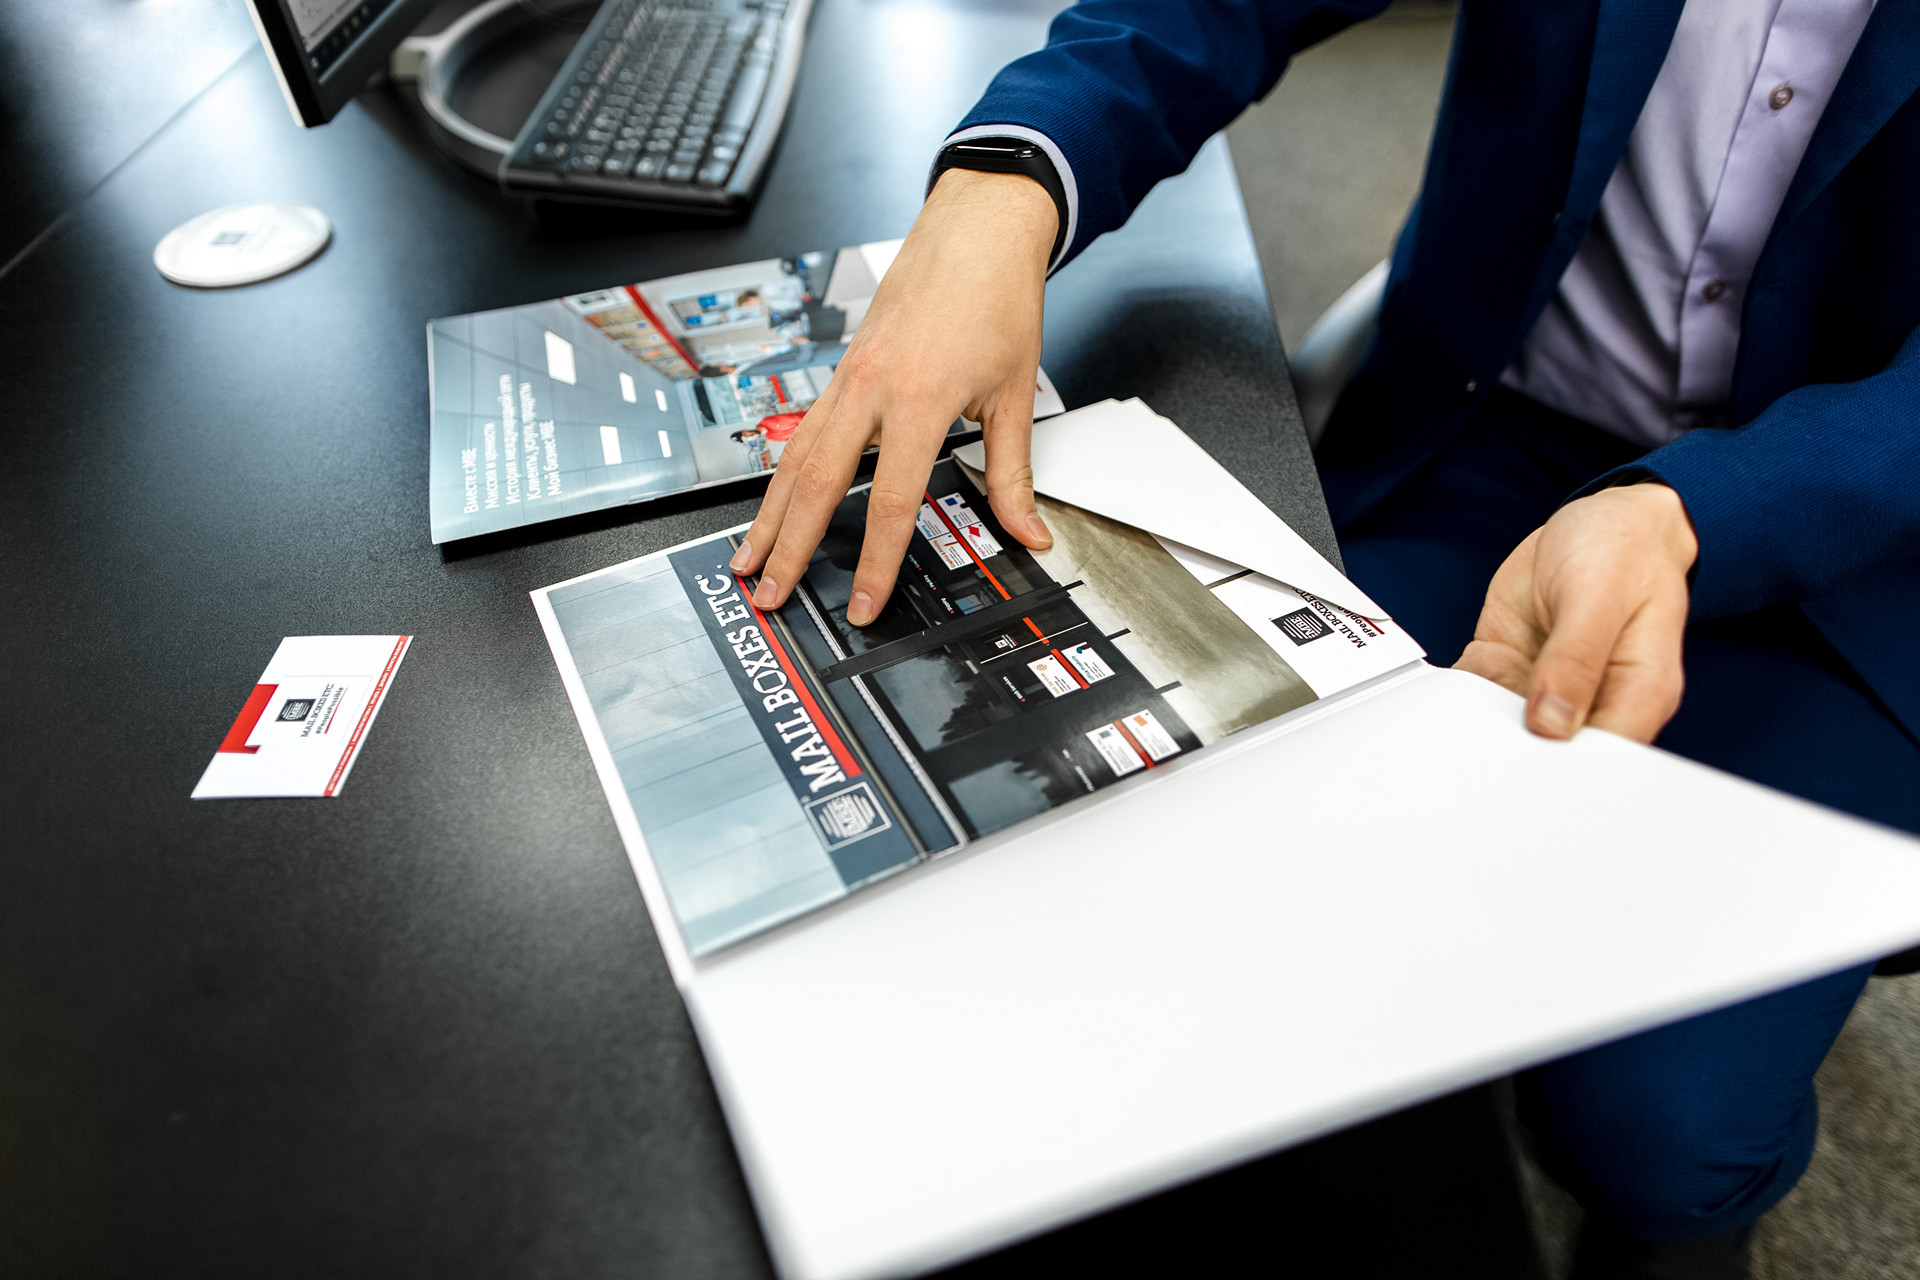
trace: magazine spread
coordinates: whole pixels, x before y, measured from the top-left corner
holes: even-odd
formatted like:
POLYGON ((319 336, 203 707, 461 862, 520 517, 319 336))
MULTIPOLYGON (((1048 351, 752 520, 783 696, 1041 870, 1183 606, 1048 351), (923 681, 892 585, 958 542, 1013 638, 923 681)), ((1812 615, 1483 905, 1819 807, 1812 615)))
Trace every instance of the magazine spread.
POLYGON ((743 529, 615 566, 533 594, 615 812, 641 834, 635 869, 646 859, 691 955, 709 953, 908 868, 1112 785, 1137 784, 1181 756, 1417 660, 1423 651, 1390 620, 1366 618, 1190 547, 1043 496, 1037 502, 1056 541, 1044 553, 1024 549, 993 520, 979 474, 952 457, 935 467, 892 601, 868 628, 848 626, 844 614, 862 541, 866 492, 856 490, 841 505, 805 578, 785 607, 763 614, 727 565, 743 529))
MULTIPOLYGON (((428 322, 431 410, 430 506, 433 542, 439 543, 771 472, 801 419, 826 386, 902 242, 895 240, 712 269, 520 306, 428 322)), ((1058 413, 1062 406, 1043 372, 1036 387, 1035 416, 1058 413)))

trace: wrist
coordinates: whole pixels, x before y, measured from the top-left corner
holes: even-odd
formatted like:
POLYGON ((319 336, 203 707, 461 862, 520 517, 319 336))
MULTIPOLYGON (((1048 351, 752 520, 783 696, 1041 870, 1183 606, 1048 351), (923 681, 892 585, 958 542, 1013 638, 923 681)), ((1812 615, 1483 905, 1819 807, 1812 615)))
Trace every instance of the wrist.
POLYGON ((953 168, 941 172, 923 208, 921 219, 940 223, 963 222, 976 229, 988 229, 993 240, 1037 261, 1043 274, 1059 232, 1059 216, 1054 200, 1038 181, 1025 175, 953 168))
POLYGON ((1653 533, 1664 554, 1683 575, 1690 573, 1698 557, 1698 541, 1684 503, 1675 489, 1658 480, 1648 480, 1603 491, 1633 505, 1636 525, 1653 533))

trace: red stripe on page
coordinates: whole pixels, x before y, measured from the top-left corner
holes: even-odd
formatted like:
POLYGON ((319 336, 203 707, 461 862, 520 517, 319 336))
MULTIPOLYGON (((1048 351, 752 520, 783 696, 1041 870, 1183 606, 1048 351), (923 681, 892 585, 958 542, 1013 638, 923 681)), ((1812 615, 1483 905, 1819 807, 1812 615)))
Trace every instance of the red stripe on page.
POLYGON ((784 391, 779 375, 774 375, 769 378, 776 397, 777 403, 784 405, 790 401, 784 391))
POLYGON ((931 494, 925 494, 926 502, 949 532, 973 560, 1004 600, 1011 598, 1010 594, 989 569, 967 540, 961 536, 958 529, 942 510, 931 494))
POLYGON ((1050 647, 1049 651, 1061 665, 1075 680, 1082 689, 1090 687, 1089 682, 1082 676, 1074 665, 1064 657, 1058 649, 1050 647))
POLYGON ((1152 756, 1142 748, 1140 744, 1122 721, 1111 722, 1117 728, 1128 743, 1135 751, 1148 769, 1155 767, 1152 756))
POLYGON ((332 797, 351 762, 363 735, 381 702, 390 679, 410 641, 411 636, 400 636, 387 662, 344 750, 323 792, 323 796, 332 797))
MULTIPOLYGON (((981 571, 1004 599, 1011 599, 1010 594, 987 567, 969 543, 959 532, 957 527, 933 499, 931 493, 925 494, 927 504, 943 525, 974 561, 981 571)), ((1045 642, 1049 637, 1028 617, 1022 617, 1023 621, 1040 641, 1045 642)), ((1069 664, 1065 664, 1083 689, 1090 686, 1069 664)), ((1066 663, 1057 650, 1051 650, 1055 657, 1066 663)))
POLYGON ((686 347, 676 339, 647 302, 635 286, 623 286, 637 307, 647 318, 652 325, 688 365, 691 370, 697 375, 701 366, 686 347))
POLYGON ((811 693, 806 683, 782 646, 768 620, 743 590, 743 597, 759 623, 762 634, 785 673, 817 730, 848 778, 860 776, 862 771, 856 759, 836 732, 811 693))
POLYGON ((278 688, 277 684, 257 684, 251 692, 242 709, 218 747, 218 753, 256 753, 259 748, 247 745, 247 741, 278 688))

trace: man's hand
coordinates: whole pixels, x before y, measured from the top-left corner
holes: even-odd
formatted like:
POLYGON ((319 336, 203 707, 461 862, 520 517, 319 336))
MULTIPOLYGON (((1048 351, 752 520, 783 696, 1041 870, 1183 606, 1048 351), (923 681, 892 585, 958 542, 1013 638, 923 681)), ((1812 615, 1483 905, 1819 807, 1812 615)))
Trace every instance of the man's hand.
POLYGON ((1565 740, 1588 724, 1649 743, 1678 709, 1683 686, 1682 641, 1689 604, 1687 577, 1697 555, 1697 542, 1686 510, 1674 490, 1655 482, 1607 489, 1566 505, 1513 552, 1492 579, 1474 637, 1456 665, 1526 696, 1528 727, 1541 736, 1565 740))
POLYGON ((868 502, 866 534, 847 609, 848 622, 863 626, 877 615, 893 589, 933 463, 955 417, 980 422, 986 447, 988 499, 1006 531, 1029 547, 1044 548, 1052 541, 1032 501, 1030 443, 1047 261, 1059 220, 1052 199, 1038 183, 1024 176, 951 170, 943 174, 889 270, 826 392, 815 403, 786 447, 761 507, 731 565, 736 572, 761 574, 753 603, 764 609, 782 604, 804 572, 867 447, 878 439, 882 445, 868 502))

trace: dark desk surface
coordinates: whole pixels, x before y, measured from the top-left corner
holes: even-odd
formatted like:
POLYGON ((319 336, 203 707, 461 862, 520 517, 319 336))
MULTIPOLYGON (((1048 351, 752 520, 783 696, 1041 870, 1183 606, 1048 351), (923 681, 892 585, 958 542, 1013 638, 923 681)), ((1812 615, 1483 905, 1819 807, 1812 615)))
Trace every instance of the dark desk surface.
MULTIPOLYGON (((425 320, 727 262, 902 235, 916 210, 927 156, 1001 62, 1041 41, 1050 5, 822 0, 782 153, 752 218, 727 226, 531 215, 435 153, 401 102, 373 92, 323 131, 296 130, 234 3, 210 1, 164 38, 123 26, 113 77, 165 67, 113 115, 45 67, 35 81, 66 104, 5 135, 23 193, 0 224, 0 345, 12 360, 1 538, 7 594, 0 796, 0 1274, 755 1276, 768 1268, 724 1125, 526 593, 540 586, 747 519, 750 487, 436 551, 427 541, 425 320), (274 646, 286 634, 413 632, 416 642, 341 799, 193 803, 187 795, 274 646), (307 269, 249 290, 198 293, 164 283, 150 261, 161 234, 204 209, 258 197, 311 201, 334 219, 336 242, 307 269)), ((1181 423, 1319 547, 1333 549, 1231 170, 1219 146, 1050 287, 1045 361, 1069 404, 1136 393, 1181 423)), ((1482 1098, 1436 1130, 1403 1117, 1236 1182, 1245 1204, 1209 1229, 1224 1241, 1289 1198, 1320 1219, 1332 1201, 1374 1203, 1366 1172, 1437 1131, 1488 1134, 1482 1098)), ((1474 1275, 1525 1274, 1532 1264, 1456 1204, 1461 1159, 1507 1177, 1495 1142, 1404 1184, 1426 1274, 1436 1245, 1474 1275)), ((9 7, 0 76, 86 50, 9 7)), ((1133 1231, 1181 1234, 1180 1199, 1133 1231)), ((1510 1188, 1494 1217, 1516 1230, 1510 1188)), ((1313 1253, 1284 1230, 1283 1255, 1313 1253)))

